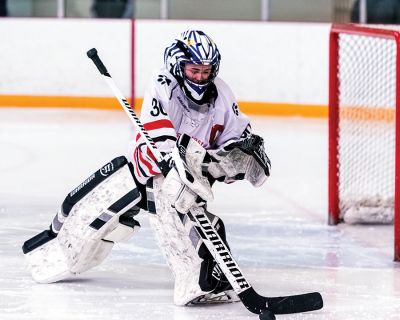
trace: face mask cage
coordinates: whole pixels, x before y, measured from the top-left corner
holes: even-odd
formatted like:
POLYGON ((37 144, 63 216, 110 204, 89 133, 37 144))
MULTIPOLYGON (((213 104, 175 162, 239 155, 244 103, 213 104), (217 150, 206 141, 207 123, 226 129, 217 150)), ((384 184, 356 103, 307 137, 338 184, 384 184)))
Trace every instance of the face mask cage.
MULTIPOLYGON (((201 78, 200 80, 190 79, 187 75, 185 71, 185 66, 188 64, 196 64, 191 61, 183 61, 179 64, 180 68, 180 72, 182 76, 183 81, 187 83, 192 87, 198 87, 200 91, 202 87, 203 88, 206 88, 213 82, 216 77, 218 73, 218 69, 216 65, 211 65, 211 69, 208 78, 203 80, 201 78)), ((208 64, 203 64, 206 65, 208 64)))

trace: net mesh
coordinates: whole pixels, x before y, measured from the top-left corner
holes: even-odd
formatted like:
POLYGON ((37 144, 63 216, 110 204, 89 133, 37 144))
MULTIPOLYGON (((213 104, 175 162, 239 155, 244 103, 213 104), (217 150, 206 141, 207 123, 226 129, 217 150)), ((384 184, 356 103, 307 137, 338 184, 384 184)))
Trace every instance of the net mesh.
POLYGON ((339 34, 339 63, 338 68, 339 90, 339 142, 338 147, 339 179, 339 204, 341 215, 345 222, 352 223, 392 223, 394 218, 395 146, 395 113, 396 91, 396 44, 394 40, 361 35, 339 34))

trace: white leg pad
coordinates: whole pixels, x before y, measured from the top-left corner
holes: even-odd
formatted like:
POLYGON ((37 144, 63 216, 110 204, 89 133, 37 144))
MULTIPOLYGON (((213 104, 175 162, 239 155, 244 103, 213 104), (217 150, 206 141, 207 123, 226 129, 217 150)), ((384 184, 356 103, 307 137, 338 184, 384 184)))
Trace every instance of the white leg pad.
MULTIPOLYGON (((67 279, 77 274, 71 271, 68 265, 66 257, 60 244, 56 238, 36 249, 26 254, 25 257, 34 280, 39 283, 51 283, 67 279)), ((90 263, 87 264, 85 269, 87 270, 97 265, 107 257, 113 246, 113 242, 98 241, 92 246, 93 250, 92 259, 89 258, 85 260, 90 263)), ((86 271, 81 268, 80 272, 86 271)))
POLYGON ((128 166, 125 165, 97 186, 74 205, 65 220, 57 237, 49 241, 25 255, 34 280, 41 283, 48 283, 58 281, 83 272, 101 263, 113 248, 113 240, 120 239, 126 239, 133 234, 133 228, 122 226, 123 234, 117 231, 119 224, 119 217, 128 210, 132 208, 140 201, 141 197, 128 166))
POLYGON ((180 219, 176 211, 172 208, 167 196, 161 188, 162 183, 164 179, 161 177, 154 178, 153 190, 157 213, 149 216, 149 222, 155 236, 156 241, 166 259, 168 265, 172 271, 175 279, 174 298, 175 305, 185 305, 194 299, 207 293, 201 290, 198 281, 202 259, 199 257, 195 247, 192 242, 190 231, 192 225, 188 223, 184 225, 180 219))
POLYGON ((67 264, 66 258, 56 238, 55 238, 36 249, 26 254, 25 253, 25 257, 34 280, 39 283, 50 283, 58 281, 69 277, 73 275, 70 271, 67 264))
POLYGON ((104 238, 110 231, 114 230, 119 221, 119 216, 134 206, 141 198, 139 194, 134 181, 129 170, 128 166, 125 166, 99 185, 83 199, 74 206, 59 233, 57 238, 67 259, 68 266, 71 271, 77 273, 87 270, 86 264, 93 258, 93 248, 99 246, 97 242, 104 238), (127 192, 131 192, 136 189, 137 194, 134 201, 128 203, 117 212, 113 212, 111 208, 114 204, 125 196, 127 192))

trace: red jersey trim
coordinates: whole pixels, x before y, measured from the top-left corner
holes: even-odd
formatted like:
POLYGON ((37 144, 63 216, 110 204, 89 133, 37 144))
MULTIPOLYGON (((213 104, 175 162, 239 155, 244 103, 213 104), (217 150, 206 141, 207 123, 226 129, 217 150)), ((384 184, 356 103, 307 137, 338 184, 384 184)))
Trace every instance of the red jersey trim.
POLYGON ((141 151, 139 150, 138 149, 138 154, 140 162, 144 164, 147 168, 150 174, 153 175, 157 175, 158 173, 153 170, 153 167, 150 162, 149 162, 145 159, 144 158, 141 151))
MULTIPOLYGON (((174 128, 172 123, 170 120, 166 119, 161 119, 163 120, 158 120, 146 123, 143 125, 146 130, 148 131, 165 128, 174 128)), ((138 133, 136 137, 136 141, 138 141, 140 137, 140 133, 138 133)))

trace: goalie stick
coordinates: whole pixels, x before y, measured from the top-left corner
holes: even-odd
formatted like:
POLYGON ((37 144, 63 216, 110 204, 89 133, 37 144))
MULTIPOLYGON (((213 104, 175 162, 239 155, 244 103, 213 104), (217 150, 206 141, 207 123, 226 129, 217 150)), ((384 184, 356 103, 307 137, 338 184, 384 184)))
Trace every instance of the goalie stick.
MULTIPOLYGON (((318 310, 323 307, 323 302, 321 294, 317 292, 305 293, 305 294, 275 297, 265 297, 258 294, 246 279, 240 269, 230 252, 212 225, 204 212, 204 208, 195 208, 188 213, 191 219, 195 222, 197 231, 204 242, 207 248, 217 263, 242 302, 249 311, 260 315, 260 319, 264 314, 268 319, 267 314, 271 312, 274 314, 287 314, 318 310)), ((108 71, 98 55, 97 50, 94 48, 87 52, 87 56, 91 59, 98 69, 101 74, 112 90, 124 110, 138 131, 144 139, 147 145, 156 159, 161 171, 164 176, 168 175, 169 168, 165 160, 132 108, 114 82, 108 71)), ((273 314, 269 318, 274 319, 273 314)))

